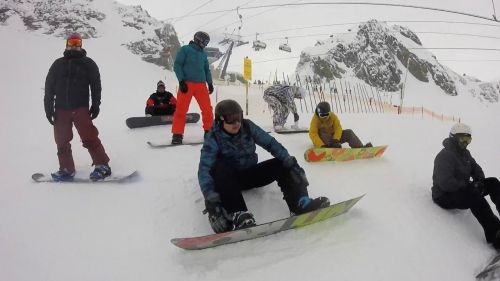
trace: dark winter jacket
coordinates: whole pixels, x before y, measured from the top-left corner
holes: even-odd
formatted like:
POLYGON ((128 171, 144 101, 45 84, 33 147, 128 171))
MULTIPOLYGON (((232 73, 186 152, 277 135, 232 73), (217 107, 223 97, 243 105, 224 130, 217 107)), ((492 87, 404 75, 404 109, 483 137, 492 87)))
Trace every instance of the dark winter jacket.
POLYGON ((205 82, 212 83, 212 77, 210 72, 208 60, 207 55, 204 50, 199 47, 198 45, 191 41, 188 45, 181 47, 177 53, 176 58, 174 64, 174 71, 177 77, 178 81, 205 82))
POLYGON ((176 100, 172 93, 167 91, 163 92, 158 92, 158 91, 149 96, 146 105, 145 113, 155 116, 160 115, 171 115, 174 113, 176 106, 176 100))
POLYGON ((83 48, 81 51, 69 50, 64 50, 64 56, 56 60, 50 68, 45 83, 45 90, 44 103, 46 112, 53 110, 55 101, 55 108, 68 109, 72 109, 89 106, 89 85, 91 90, 92 104, 99 106, 101 102, 101 85, 99 69, 95 62, 90 58, 86 56, 86 52, 83 48))
POLYGON ((448 193, 464 190, 471 187, 470 186, 471 177, 474 180, 484 180, 484 174, 482 169, 476 162, 467 149, 464 150, 459 148, 455 138, 446 138, 443 142, 444 147, 438 154, 435 159, 434 164, 433 178, 432 197, 435 199, 444 196, 448 193))
POLYGON ((198 172, 198 177, 201 190, 205 196, 209 192, 214 190, 214 183, 210 171, 215 165, 216 161, 222 161, 238 170, 243 170, 249 168, 258 163, 258 157, 256 153, 256 144, 262 147, 269 152, 276 158, 282 161, 286 159, 289 155, 288 151, 275 139, 251 121, 244 118, 240 130, 236 135, 227 134, 216 121, 205 138, 201 154, 198 172))

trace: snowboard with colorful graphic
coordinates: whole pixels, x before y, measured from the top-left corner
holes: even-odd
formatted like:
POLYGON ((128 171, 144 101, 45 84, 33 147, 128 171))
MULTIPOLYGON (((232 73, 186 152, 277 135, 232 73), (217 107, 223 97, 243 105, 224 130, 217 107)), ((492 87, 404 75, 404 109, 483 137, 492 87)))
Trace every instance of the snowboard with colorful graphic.
MULTIPOLYGON (((126 119, 126 124, 130 129, 139 128, 152 126, 172 124, 173 116, 171 115, 165 115, 165 116, 131 117, 126 119)), ((199 113, 186 113, 186 123, 195 123, 199 121, 200 117, 199 113)))
POLYGON ((317 210, 300 215, 293 216, 286 218, 262 224, 249 228, 197 237, 185 238, 177 238, 171 239, 171 243, 178 247, 188 250, 199 250, 218 246, 257 238, 296 228, 301 227, 319 222, 345 213, 355 205, 364 195, 317 210))
POLYGON ((388 146, 381 146, 358 148, 311 148, 305 151, 304 156, 305 160, 309 162, 334 161, 349 161, 359 159, 378 158, 382 156, 388 146))
POLYGON ((131 173, 123 176, 117 175, 112 174, 111 176, 107 177, 103 180, 94 181, 89 178, 80 178, 76 177, 69 181, 55 181, 50 174, 46 175, 42 173, 36 173, 31 176, 33 180, 38 183, 44 182, 77 183, 123 183, 132 181, 138 177, 138 171, 134 171, 131 173))

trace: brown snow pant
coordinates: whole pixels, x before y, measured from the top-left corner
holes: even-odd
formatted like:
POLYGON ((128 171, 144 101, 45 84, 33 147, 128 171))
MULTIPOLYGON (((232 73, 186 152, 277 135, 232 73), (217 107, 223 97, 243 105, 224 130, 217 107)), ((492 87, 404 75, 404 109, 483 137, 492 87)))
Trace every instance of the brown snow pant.
POLYGON ((56 114, 54 128, 54 135, 57 148, 57 153, 59 161, 60 169, 65 169, 70 172, 75 172, 75 167, 70 142, 73 137, 73 123, 77 130, 84 147, 88 149, 94 165, 108 164, 109 159, 98 137, 98 130, 93 124, 87 106, 74 109, 56 109, 56 114))

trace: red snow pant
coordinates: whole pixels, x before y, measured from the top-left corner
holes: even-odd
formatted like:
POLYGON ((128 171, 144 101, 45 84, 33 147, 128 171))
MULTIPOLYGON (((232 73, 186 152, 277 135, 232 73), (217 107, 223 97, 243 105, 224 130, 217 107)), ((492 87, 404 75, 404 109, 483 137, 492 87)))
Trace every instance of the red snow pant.
POLYGON ((54 127, 54 135, 57 148, 57 153, 59 161, 60 169, 65 169, 70 172, 75 172, 75 167, 70 142, 73 137, 73 123, 79 134, 84 147, 88 149, 94 165, 99 165, 108 164, 109 160, 110 160, 104 149, 98 136, 98 130, 93 124, 87 106, 74 109, 56 109, 56 115, 54 127))
POLYGON ((199 106, 200 107, 203 125, 203 130, 208 131, 211 127, 214 119, 213 115, 213 111, 207 87, 205 82, 199 82, 186 82, 188 90, 185 94, 178 90, 177 95, 177 100, 176 109, 173 116, 173 123, 171 132, 174 134, 183 134, 185 126, 186 121, 186 117, 192 97, 194 96, 199 106))

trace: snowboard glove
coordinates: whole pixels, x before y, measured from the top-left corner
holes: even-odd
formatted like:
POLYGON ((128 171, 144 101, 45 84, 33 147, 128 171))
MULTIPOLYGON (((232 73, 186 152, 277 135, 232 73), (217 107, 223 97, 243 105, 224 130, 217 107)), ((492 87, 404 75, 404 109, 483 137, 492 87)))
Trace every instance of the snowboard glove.
POLYGON ((474 190, 478 192, 483 196, 487 195, 487 192, 485 188, 484 181, 485 180, 475 180, 477 181, 473 181, 471 184, 474 190))
POLYGON ((98 105, 92 105, 89 110, 91 119, 94 120, 99 115, 100 109, 98 105))
POLYGON ((299 117, 298 113, 294 113, 294 122, 298 122, 299 121, 299 117))
POLYGON ((295 157, 293 156, 289 156, 283 161, 283 165, 285 168, 289 170, 290 178, 292 180, 293 184, 301 186, 307 186, 309 185, 304 169, 299 166, 295 157))
POLYGON ((46 110, 46 117, 48 121, 51 125, 54 125, 55 119, 55 113, 53 109, 52 110, 48 109, 50 110, 46 110))
POLYGON ((208 83, 208 90, 209 94, 212 94, 214 90, 213 83, 208 83))
POLYGON ((330 140, 327 144, 326 143, 327 147, 332 148, 340 148, 342 147, 341 143, 337 140, 335 139, 330 140))
POLYGON ((187 93, 188 89, 188 87, 184 80, 181 80, 179 83, 179 88, 181 93, 187 93))
POLYGON ((212 228, 215 233, 227 232, 233 229, 232 221, 227 212, 222 205, 222 203, 219 194, 215 192, 210 192, 205 198, 205 204, 206 208, 202 213, 208 213, 209 221, 212 228))

